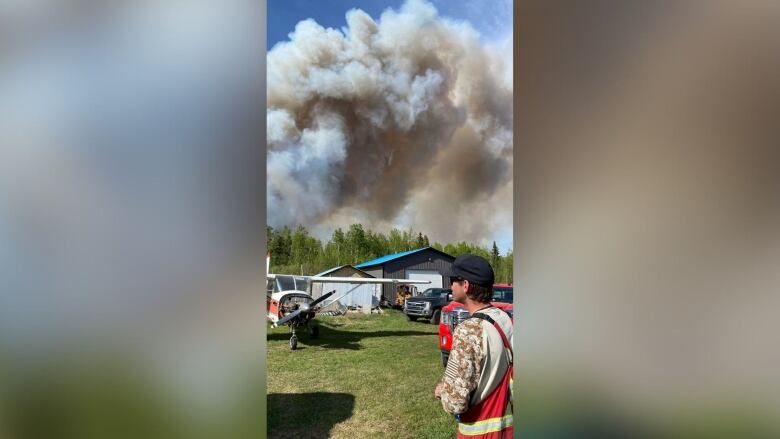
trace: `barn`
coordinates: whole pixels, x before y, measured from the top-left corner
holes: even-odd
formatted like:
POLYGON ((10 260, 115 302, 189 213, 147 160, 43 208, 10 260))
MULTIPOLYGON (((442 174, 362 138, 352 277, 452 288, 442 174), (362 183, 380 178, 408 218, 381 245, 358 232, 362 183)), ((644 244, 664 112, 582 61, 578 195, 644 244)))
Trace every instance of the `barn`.
MULTIPOLYGON (((398 279, 428 280, 432 283, 419 286, 420 291, 432 287, 448 287, 447 283, 455 257, 431 247, 426 247, 418 249, 391 254, 353 266, 374 277, 398 279)), ((391 303, 395 303, 396 293, 396 287, 391 284, 384 284, 382 293, 391 303)))
MULTIPOLYGON (((354 290, 339 300, 340 303, 346 306, 353 306, 362 308, 365 313, 369 313, 374 303, 378 303, 381 292, 381 285, 375 284, 364 284, 357 286, 352 284, 338 283, 317 282, 312 284, 311 291, 312 297, 316 299, 328 292, 335 290, 335 294, 325 301, 326 304, 332 300, 340 297, 354 288, 354 290)), ((375 278, 372 275, 351 265, 343 265, 325 271, 314 276, 329 277, 344 277, 367 278, 375 278)))

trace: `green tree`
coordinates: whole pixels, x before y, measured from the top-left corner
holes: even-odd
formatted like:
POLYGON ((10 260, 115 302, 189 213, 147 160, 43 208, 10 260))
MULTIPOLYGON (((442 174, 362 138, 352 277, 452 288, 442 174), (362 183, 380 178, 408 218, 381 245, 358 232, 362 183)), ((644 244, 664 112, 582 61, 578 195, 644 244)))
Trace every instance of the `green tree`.
POLYGON ((513 253, 510 249, 507 254, 503 259, 504 268, 505 272, 505 283, 513 283, 513 253))
POLYGON ((415 242, 414 232, 410 229, 404 231, 402 235, 403 245, 399 251, 403 251, 412 250, 414 247, 414 240, 415 242))
POLYGON ((493 241, 493 244, 492 249, 490 255, 490 262, 494 269, 497 269, 499 265, 499 259, 500 257, 499 250, 495 241, 493 241))
POLYGON ((365 233, 366 247, 366 251, 364 255, 368 259, 372 259, 391 253, 388 239, 380 232, 375 233, 369 230, 365 233))
POLYGON ((346 234, 345 238, 349 253, 347 263, 354 264, 366 258, 368 252, 366 248, 366 234, 361 224, 352 224, 346 234))
MULTIPOLYGON (((291 246, 292 240, 290 234, 291 232, 288 226, 284 226, 281 231, 275 231, 271 234, 268 246, 269 251, 271 254, 271 267, 277 267, 284 266, 289 264, 291 255, 291 246)), ((276 271, 273 268, 272 271, 276 271)))
POLYGON ((292 236, 291 243, 291 258, 290 263, 296 266, 302 265, 305 261, 307 249, 307 237, 308 233, 303 225, 299 225, 296 229, 292 236))
POLYGON ((396 253, 404 250, 405 246, 403 234, 400 230, 394 228, 389 232, 388 241, 388 253, 396 253))
POLYGON ((336 247, 337 265, 341 265, 345 264, 345 255, 348 249, 346 247, 346 240, 345 235, 341 228, 337 228, 333 233, 332 242, 336 247))
POLYGON ((415 242, 415 248, 421 248, 426 246, 425 243, 422 233, 418 233, 418 235, 415 242))
POLYGON ((513 279, 513 254, 510 249, 505 256, 500 255, 495 240, 490 250, 464 241, 443 244, 436 242, 431 244, 427 235, 411 230, 392 229, 387 237, 382 233, 365 229, 359 224, 352 224, 346 233, 340 228, 335 229, 330 239, 324 242, 312 237, 303 225, 297 225, 293 231, 288 225, 279 230, 266 225, 267 239, 267 247, 272 256, 271 265, 271 272, 312 275, 337 266, 357 263, 385 255, 418 248, 430 246, 456 257, 466 253, 476 254, 488 260, 494 268, 497 283, 511 283, 513 279))

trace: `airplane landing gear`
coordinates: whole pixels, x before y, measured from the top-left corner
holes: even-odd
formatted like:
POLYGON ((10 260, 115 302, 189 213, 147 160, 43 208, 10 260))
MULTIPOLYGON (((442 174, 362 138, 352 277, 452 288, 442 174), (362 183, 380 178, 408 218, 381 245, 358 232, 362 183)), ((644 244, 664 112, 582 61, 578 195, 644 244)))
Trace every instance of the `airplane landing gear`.
POLYGON ((298 340, 295 331, 295 326, 291 326, 292 331, 292 335, 289 342, 291 350, 296 350, 297 348, 297 344, 298 340))

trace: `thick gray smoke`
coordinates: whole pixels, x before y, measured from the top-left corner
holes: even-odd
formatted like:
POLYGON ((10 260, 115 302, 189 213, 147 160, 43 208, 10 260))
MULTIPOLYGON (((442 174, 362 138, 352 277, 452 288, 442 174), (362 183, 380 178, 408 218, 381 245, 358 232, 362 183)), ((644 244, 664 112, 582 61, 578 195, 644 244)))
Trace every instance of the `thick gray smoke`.
POLYGON ((431 4, 421 0, 410 0, 398 11, 386 10, 377 21, 361 10, 353 9, 346 13, 347 26, 342 31, 324 28, 311 19, 299 22, 289 41, 277 44, 268 54, 267 124, 268 144, 268 222, 272 227, 302 223, 320 234, 357 221, 380 231, 393 227, 410 227, 428 234, 432 240, 488 242, 504 229, 511 230, 512 180, 512 105, 511 42, 502 51, 481 42, 479 34, 468 23, 442 18, 431 4))

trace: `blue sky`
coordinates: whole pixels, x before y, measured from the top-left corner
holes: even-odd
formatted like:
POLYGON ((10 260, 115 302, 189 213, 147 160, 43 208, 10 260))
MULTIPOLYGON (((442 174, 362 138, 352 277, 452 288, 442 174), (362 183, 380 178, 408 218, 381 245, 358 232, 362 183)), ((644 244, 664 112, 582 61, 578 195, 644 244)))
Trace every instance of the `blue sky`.
MULTIPOLYGON (((292 32, 298 22, 307 18, 312 18, 322 26, 340 29, 346 24, 345 15, 349 9, 358 8, 363 10, 376 20, 386 8, 399 9, 404 0, 268 0, 267 29, 267 49, 269 50, 278 42, 288 40, 288 34, 292 32)), ((511 0, 462 0, 458 1, 436 0, 429 0, 438 10, 441 15, 460 20, 467 20, 479 31, 485 40, 498 40, 511 31, 511 0)))

